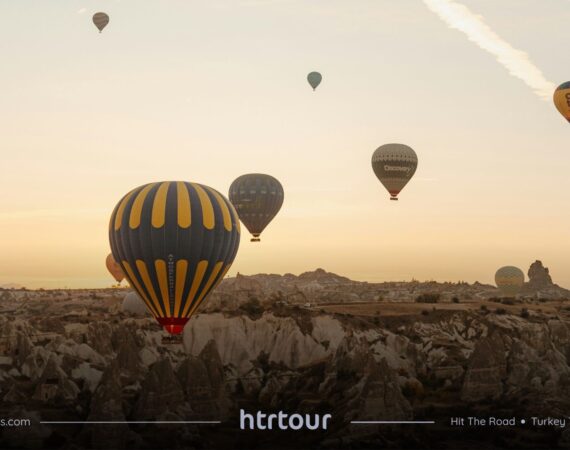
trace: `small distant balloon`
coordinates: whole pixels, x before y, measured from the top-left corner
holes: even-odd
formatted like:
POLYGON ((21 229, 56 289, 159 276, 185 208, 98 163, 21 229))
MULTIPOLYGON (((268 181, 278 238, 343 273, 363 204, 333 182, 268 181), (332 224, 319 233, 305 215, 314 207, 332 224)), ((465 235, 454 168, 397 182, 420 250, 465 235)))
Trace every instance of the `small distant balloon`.
POLYGON ((521 269, 513 266, 504 266, 497 270, 495 277, 495 281, 497 286, 504 295, 512 297, 516 296, 520 291, 524 284, 524 274, 521 269))
POLYGON ((406 145, 393 143, 383 145, 376 149, 372 157, 372 167, 375 174, 382 184, 388 191, 391 197, 390 200, 398 200, 398 194, 406 185, 416 172, 418 161, 417 155, 413 149, 406 145))
POLYGON ((570 123, 570 80, 560 85, 555 91, 553 97, 554 103, 557 109, 564 118, 570 123))
POLYGON ((104 28, 108 25, 109 21, 109 17, 106 13, 102 12, 98 12, 93 15, 92 21, 98 29, 100 33, 101 33, 104 28))
POLYGON ((108 270, 116 281, 120 283, 125 277, 124 273, 120 265, 114 259, 112 254, 109 254, 106 258, 106 266, 108 270))
POLYGON ((309 83, 313 89, 314 91, 319 86, 322 80, 322 75, 318 72, 313 71, 308 74, 307 79, 309 83))

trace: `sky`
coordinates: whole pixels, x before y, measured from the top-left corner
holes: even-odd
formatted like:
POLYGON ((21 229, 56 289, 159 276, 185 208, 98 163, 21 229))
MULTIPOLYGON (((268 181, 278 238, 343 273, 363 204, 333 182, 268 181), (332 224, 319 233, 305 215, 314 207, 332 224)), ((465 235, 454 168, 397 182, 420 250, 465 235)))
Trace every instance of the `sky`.
POLYGON ((2 54, 0 116, 0 284, 15 283, 30 287, 109 287, 113 282, 103 263, 109 251, 107 224, 114 206, 128 190, 150 181, 181 180, 205 183, 226 195, 231 182, 242 173, 259 172, 275 175, 285 187, 284 208, 262 235, 262 244, 251 243, 245 232, 230 274, 299 273, 320 267, 354 279, 375 282, 409 279, 492 283, 496 268, 512 264, 526 271, 535 258, 544 261, 556 283, 570 288, 569 125, 552 106, 552 89, 570 78, 569 42, 570 0, 561 0, 63 0, 48 2, 20 0, 1 3, 0 50, 2 54), (377 146, 392 142, 408 144, 419 154, 418 171, 394 203, 372 172, 370 158, 377 146), (108 12, 111 24, 99 35, 90 18, 96 11, 108 12), (305 78, 313 69, 323 73, 323 82, 314 93, 305 78))

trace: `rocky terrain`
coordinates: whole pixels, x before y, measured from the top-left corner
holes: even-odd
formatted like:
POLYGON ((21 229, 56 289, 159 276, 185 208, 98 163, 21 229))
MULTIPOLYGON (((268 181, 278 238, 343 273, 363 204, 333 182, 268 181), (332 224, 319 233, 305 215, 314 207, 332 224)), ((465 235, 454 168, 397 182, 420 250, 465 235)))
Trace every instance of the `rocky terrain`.
POLYGON ((551 428, 510 428, 498 430, 453 430, 448 419, 456 415, 563 416, 570 408, 570 309, 563 289, 553 284, 546 269, 538 262, 531 265, 530 279, 519 299, 502 299, 493 286, 462 283, 360 283, 320 270, 299 275, 240 276, 225 280, 207 306, 191 320, 180 340, 169 341, 154 320, 122 311, 121 302, 127 290, 44 291, 0 290, 0 418, 31 418, 31 428, 0 428, 0 448, 456 448, 550 448, 570 446, 570 431, 551 428), (238 432, 237 410, 331 412, 334 425, 326 432, 288 433, 238 432), (221 424, 186 425, 158 424, 40 424, 41 421, 173 421, 218 420, 221 424), (431 427, 351 425, 352 420, 411 420, 435 420, 431 427))

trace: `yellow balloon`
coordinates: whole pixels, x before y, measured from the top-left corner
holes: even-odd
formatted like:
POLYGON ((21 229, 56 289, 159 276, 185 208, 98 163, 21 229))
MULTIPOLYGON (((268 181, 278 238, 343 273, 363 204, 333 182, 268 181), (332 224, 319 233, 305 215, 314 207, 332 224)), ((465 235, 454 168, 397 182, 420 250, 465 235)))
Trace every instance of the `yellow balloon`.
POLYGON ((570 122, 570 82, 565 82, 558 87, 555 91, 553 97, 554 103, 557 109, 560 113, 566 120, 570 122))
POLYGON ((512 297, 516 296, 520 291, 524 285, 524 273, 519 268, 512 266, 504 266, 497 270, 495 277, 495 281, 497 286, 504 295, 512 297))

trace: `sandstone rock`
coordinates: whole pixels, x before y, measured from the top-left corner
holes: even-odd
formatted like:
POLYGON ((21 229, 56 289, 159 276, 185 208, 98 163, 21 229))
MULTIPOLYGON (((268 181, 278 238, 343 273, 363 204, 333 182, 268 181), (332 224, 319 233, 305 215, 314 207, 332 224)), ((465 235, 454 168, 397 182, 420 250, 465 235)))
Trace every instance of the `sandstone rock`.
POLYGON ((553 285, 552 277, 549 274, 549 269, 543 266, 542 261, 537 260, 533 263, 532 263, 528 271, 528 287, 531 289, 537 290, 553 285))
POLYGON ((112 327, 107 321, 97 321, 88 325, 87 334, 87 344, 101 355, 107 355, 111 354, 113 350, 112 341, 112 327))
MULTIPOLYGON (((107 368, 103 374, 100 382, 92 398, 88 418, 89 421, 114 421, 121 422, 126 420, 125 413, 123 407, 121 382, 120 379, 120 370, 117 364, 113 363, 107 368)), ((95 425, 85 427, 82 433, 91 443, 94 448, 125 448, 131 434, 127 424, 118 423, 120 424, 109 424, 103 427, 95 425)))
POLYGON ((506 375, 507 362, 505 352, 506 352, 503 340, 499 333, 495 332, 491 336, 484 338, 478 342, 469 361, 469 365, 466 373, 461 396, 462 399, 468 401, 477 401, 490 398, 495 399, 500 397, 503 393, 503 381, 506 375))
POLYGON ((210 341, 201 353, 199 357, 194 357, 190 356, 185 359, 177 370, 177 375, 188 400, 193 411, 197 417, 207 418, 211 420, 219 420, 227 415, 230 406, 230 402, 225 389, 223 366, 216 348, 214 341, 210 341))
POLYGON ((171 363, 169 359, 162 359, 151 366, 143 382, 141 390, 141 394, 136 404, 133 416, 136 420, 155 420, 170 412, 175 412, 179 407, 183 406, 184 400, 184 392, 175 374, 171 363))
POLYGON ((80 391, 76 384, 68 378, 67 374, 59 367, 56 357, 52 355, 47 362, 42 372, 42 374, 36 386, 33 398, 45 403, 56 400, 60 400, 70 402, 75 400, 80 391))

